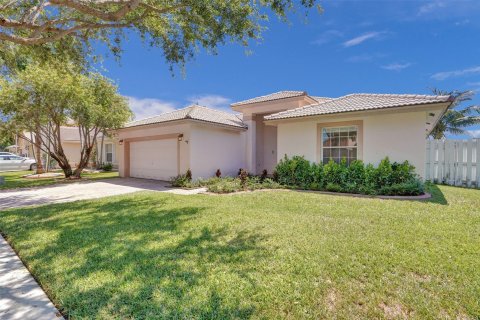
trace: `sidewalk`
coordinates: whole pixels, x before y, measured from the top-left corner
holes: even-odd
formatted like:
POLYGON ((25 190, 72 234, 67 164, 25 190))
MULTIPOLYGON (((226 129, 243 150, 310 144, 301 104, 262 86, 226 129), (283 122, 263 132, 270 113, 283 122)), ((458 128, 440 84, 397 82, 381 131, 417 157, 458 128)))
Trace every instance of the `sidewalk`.
POLYGON ((60 314, 20 260, 4 238, 0 234, 0 320, 59 320, 63 319, 60 314))

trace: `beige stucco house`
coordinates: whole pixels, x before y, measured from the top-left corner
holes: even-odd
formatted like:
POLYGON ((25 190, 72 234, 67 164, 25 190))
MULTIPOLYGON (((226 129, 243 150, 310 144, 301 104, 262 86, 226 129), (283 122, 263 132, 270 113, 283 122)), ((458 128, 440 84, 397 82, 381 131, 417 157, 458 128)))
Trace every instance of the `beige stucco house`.
POLYGON ((377 164, 388 155, 392 161, 410 161, 416 168, 418 174, 423 177, 425 168, 425 150, 426 136, 451 104, 451 96, 408 95, 402 94, 352 94, 337 98, 315 97, 302 91, 282 91, 231 104, 234 114, 196 105, 157 116, 129 123, 115 133, 118 140, 117 159, 121 176, 165 180, 191 169, 194 178, 213 176, 218 168, 225 175, 235 175, 239 168, 246 168, 250 173, 260 174, 265 168, 270 174, 279 160, 286 155, 291 156, 300 155, 311 161, 318 162, 345 158, 349 161, 360 159, 367 163, 377 164))
MULTIPOLYGON (((81 142, 78 127, 74 126, 62 126, 60 130, 61 141, 64 152, 71 166, 75 167, 80 160, 81 152, 81 142)), ((103 149, 101 146, 102 138, 101 133, 97 138, 97 148, 95 161, 106 163, 112 163, 113 167, 118 167, 117 155, 118 141, 114 136, 105 136, 103 140, 103 149)), ((28 140, 18 137, 15 145, 8 148, 8 151, 12 152, 25 157, 34 158, 35 156, 33 146, 28 140)), ((33 139, 28 131, 24 135, 33 139)), ((43 154, 44 162, 47 156, 43 154)))

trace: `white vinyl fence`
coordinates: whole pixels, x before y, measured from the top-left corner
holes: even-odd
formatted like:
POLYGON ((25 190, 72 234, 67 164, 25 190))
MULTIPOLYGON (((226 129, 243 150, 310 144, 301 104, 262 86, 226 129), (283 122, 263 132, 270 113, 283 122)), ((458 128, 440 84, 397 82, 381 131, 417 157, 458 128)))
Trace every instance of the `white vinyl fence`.
POLYGON ((438 183, 443 183, 451 185, 480 188, 480 139, 470 139, 468 140, 427 140, 426 153, 426 179, 438 183))

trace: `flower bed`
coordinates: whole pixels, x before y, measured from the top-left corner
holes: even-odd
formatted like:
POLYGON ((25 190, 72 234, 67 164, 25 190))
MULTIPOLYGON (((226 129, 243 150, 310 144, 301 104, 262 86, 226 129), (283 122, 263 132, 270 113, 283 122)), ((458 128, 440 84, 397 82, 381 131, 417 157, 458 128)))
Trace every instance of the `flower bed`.
POLYGON ((283 188, 280 184, 269 178, 245 175, 246 176, 230 177, 215 177, 207 179, 200 179, 193 181, 188 178, 188 174, 173 177, 171 181, 173 187, 194 188, 206 187, 208 192, 217 193, 229 193, 241 191, 250 191, 262 189, 274 189, 283 188))
POLYGON ((424 194, 424 185, 414 172, 414 167, 406 161, 402 163, 390 162, 388 157, 382 160, 377 168, 370 164, 366 165, 360 160, 353 161, 348 165, 344 159, 339 163, 332 161, 326 164, 311 163, 303 157, 295 156, 291 158, 286 157, 279 162, 273 174, 273 178, 268 178, 265 170, 261 176, 250 176, 245 170, 240 169, 237 177, 221 177, 221 173, 218 169, 215 178, 192 180, 192 175, 190 170, 185 174, 172 178, 171 182, 173 187, 190 188, 206 187, 208 192, 219 193, 229 193, 241 191, 251 191, 261 189, 278 189, 283 188, 322 191, 356 194, 391 196, 416 196, 424 194))

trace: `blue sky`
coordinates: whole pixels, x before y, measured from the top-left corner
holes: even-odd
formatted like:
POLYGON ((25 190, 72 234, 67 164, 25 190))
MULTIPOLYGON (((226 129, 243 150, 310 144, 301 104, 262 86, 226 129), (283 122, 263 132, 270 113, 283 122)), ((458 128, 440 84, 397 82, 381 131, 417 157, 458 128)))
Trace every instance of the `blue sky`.
MULTIPOLYGON (((322 1, 324 12, 311 11, 306 23, 300 13, 291 15, 289 25, 272 16, 261 41, 250 45, 251 54, 246 54, 246 49, 237 44, 227 44, 218 49, 218 55, 211 55, 201 50, 193 61, 187 63, 185 75, 178 71, 172 76, 162 56, 161 49, 145 47, 136 36, 131 36, 125 47, 120 63, 109 57, 104 62, 105 74, 119 84, 121 93, 131 98, 131 106, 140 118, 183 107, 194 102, 216 108, 228 109, 229 103, 281 90, 304 90, 313 95, 334 97, 357 92, 382 93, 410 93, 429 94, 432 87, 448 90, 480 90, 480 1, 322 1)), ((480 125, 471 129, 471 133, 480 137, 480 125)), ((480 104, 480 93, 472 103, 480 104)))

